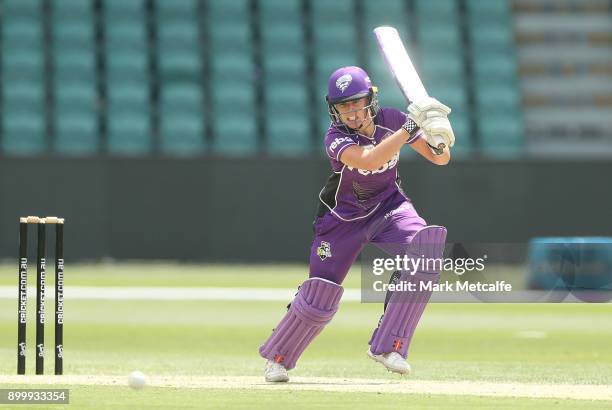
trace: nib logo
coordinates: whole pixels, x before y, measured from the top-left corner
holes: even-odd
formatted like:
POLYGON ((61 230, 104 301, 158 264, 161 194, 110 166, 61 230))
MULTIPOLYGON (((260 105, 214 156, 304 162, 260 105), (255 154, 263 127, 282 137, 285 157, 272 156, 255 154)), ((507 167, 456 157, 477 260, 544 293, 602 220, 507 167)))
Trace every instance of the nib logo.
POLYGON ((44 357, 44 345, 42 344, 38 344, 37 347, 38 353, 38 357, 44 357))
POLYGON ((56 346, 57 350, 57 357, 62 358, 63 358, 63 344, 62 346, 61 344, 56 346))
POLYGON ((20 344, 19 342, 19 356, 26 356, 26 344, 25 342, 21 342, 20 344))

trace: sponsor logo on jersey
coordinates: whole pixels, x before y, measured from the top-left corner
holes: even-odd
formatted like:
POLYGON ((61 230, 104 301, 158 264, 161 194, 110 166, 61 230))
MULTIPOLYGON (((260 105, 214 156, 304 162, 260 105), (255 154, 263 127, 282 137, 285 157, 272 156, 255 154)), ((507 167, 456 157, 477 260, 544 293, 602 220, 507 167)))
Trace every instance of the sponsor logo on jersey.
POLYGON ((350 84, 351 84, 352 80, 352 76, 349 74, 345 74, 338 78, 336 82, 336 87, 343 93, 350 84))
POLYGON ((329 147, 330 151, 335 152, 335 150, 338 146, 344 142, 353 142, 353 140, 349 137, 341 137, 337 138, 331 143, 329 147))
POLYGON ((317 254, 320 258, 322 261, 328 258, 331 258, 332 256, 330 243, 325 241, 321 241, 320 245, 317 249, 317 254))
MULTIPOLYGON (((379 174, 396 167, 399 161, 399 153, 396 153, 388 162, 384 164, 378 169, 373 171, 360 169, 356 169, 359 173, 366 176, 369 175, 379 174)), ((371 149, 375 146, 371 145, 363 146, 364 149, 371 149)), ((347 167, 351 172, 355 168, 348 166, 347 167)))

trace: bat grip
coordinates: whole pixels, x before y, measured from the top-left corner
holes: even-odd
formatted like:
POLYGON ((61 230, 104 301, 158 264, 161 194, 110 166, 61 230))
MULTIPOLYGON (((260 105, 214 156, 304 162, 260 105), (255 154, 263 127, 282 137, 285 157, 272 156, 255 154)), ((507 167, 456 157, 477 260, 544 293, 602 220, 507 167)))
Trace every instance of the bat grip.
POLYGON ((428 144, 432 151, 435 155, 442 155, 446 146, 445 140, 440 136, 438 135, 433 135, 432 137, 435 143, 435 145, 428 144))

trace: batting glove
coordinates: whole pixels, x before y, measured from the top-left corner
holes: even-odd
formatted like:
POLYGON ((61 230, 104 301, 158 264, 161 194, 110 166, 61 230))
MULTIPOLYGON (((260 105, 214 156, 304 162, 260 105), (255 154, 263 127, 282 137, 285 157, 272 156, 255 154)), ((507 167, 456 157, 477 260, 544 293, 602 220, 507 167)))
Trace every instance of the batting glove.
POLYGON ((432 113, 430 112, 427 119, 422 124, 420 127, 426 135, 426 140, 431 146, 437 147, 437 142, 439 140, 433 137, 440 137, 444 140, 446 147, 452 147, 455 142, 455 137, 452 128, 448 119, 444 114, 444 116, 432 113))
POLYGON ((451 112, 451 109, 436 99, 431 97, 427 97, 421 100, 413 102, 407 108, 409 114, 408 115, 419 127, 431 116, 435 115, 435 113, 445 117, 451 112))

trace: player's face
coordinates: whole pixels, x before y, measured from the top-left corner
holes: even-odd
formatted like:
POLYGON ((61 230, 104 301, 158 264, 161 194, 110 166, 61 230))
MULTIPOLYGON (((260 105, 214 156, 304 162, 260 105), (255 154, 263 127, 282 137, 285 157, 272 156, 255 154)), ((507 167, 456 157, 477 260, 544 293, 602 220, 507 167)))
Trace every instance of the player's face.
POLYGON ((340 118, 343 123, 349 127, 356 130, 360 129, 360 127, 370 120, 369 110, 365 108, 368 102, 367 96, 362 98, 342 103, 335 104, 335 107, 340 115, 340 118))

